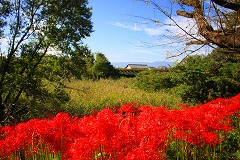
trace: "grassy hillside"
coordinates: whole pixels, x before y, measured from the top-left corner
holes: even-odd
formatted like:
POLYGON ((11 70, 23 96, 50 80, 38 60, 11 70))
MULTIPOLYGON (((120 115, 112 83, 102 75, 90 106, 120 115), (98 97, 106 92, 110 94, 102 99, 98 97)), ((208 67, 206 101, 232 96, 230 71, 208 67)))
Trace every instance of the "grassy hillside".
POLYGON ((172 93, 160 92, 148 92, 138 89, 134 87, 134 83, 135 79, 122 78, 117 80, 106 79, 102 79, 97 81, 86 81, 74 80, 70 82, 66 82, 67 87, 66 92, 71 96, 71 101, 64 106, 64 110, 70 113, 75 114, 79 114, 84 115, 92 113, 92 112, 101 110, 103 108, 109 107, 111 108, 120 106, 123 104, 127 104, 129 103, 141 106, 143 105, 158 106, 165 106, 173 108, 177 108, 181 101, 180 97, 172 93))

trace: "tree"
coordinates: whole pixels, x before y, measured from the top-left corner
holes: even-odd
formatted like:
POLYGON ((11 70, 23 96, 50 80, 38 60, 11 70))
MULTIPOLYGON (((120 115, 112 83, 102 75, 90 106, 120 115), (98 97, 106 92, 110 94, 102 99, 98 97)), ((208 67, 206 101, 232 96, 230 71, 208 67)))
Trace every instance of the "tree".
POLYGON ((218 53, 216 57, 216 49, 212 53, 206 56, 202 56, 198 55, 192 56, 187 57, 180 65, 175 68, 175 72, 181 73, 181 88, 179 88, 180 94, 183 100, 185 101, 198 103, 199 102, 209 101, 210 100, 221 97, 227 97, 232 96, 239 93, 240 87, 239 74, 240 68, 240 61, 237 57, 233 59, 227 58, 225 54, 218 53))
POLYGON ((84 58, 85 65, 86 71, 85 75, 83 77, 87 79, 92 79, 93 78, 92 71, 92 66, 94 65, 95 57, 94 59, 94 54, 92 53, 90 54, 89 54, 85 57, 84 58))
POLYGON ((54 53, 58 52, 60 56, 74 53, 82 43, 82 39, 90 35, 92 31, 91 12, 91 8, 87 6, 88 2, 87 0, 14 0, 2 0, 0 7, 0 19, 1 39, 8 40, 8 45, 3 46, 1 43, 0 76, 0 122, 3 124, 12 120, 17 120, 16 116, 31 108, 32 104, 45 100, 50 98, 49 93, 43 83, 43 78, 47 76, 42 67, 44 57, 52 50, 54 53))
POLYGON ((169 6, 162 6, 161 3, 151 0, 137 0, 143 2, 149 5, 153 5, 154 9, 158 10, 161 13, 168 17, 172 22, 171 24, 167 24, 162 22, 158 19, 149 19, 153 22, 159 25, 169 25, 167 26, 175 25, 181 30, 182 34, 171 36, 172 40, 172 43, 179 43, 183 40, 186 41, 186 47, 184 51, 185 53, 187 47, 191 45, 202 45, 194 51, 198 51, 202 46, 209 45, 214 48, 216 48, 215 46, 226 49, 228 52, 235 53, 240 53, 240 1, 238 0, 177 0, 169 0, 169 6), (192 33, 194 25, 185 27, 181 26, 174 18, 174 13, 177 13, 178 16, 182 16, 188 19, 193 19, 197 27, 198 33, 192 33), (189 27, 189 30, 185 29, 189 27), (178 5, 174 7, 174 5, 178 5), (177 10, 174 9, 177 8, 177 10))
POLYGON ((5 18, 8 17, 12 9, 11 3, 7 0, 2 0, 0 4, 0 37, 2 37, 4 32, 4 30, 2 29, 5 25, 6 26, 7 23, 5 18))
POLYGON ((70 76, 71 75, 79 79, 81 79, 87 75, 87 68, 88 70, 87 62, 88 64, 87 58, 91 55, 91 51, 89 50, 87 46, 80 46, 75 48, 77 49, 69 55, 70 56, 64 58, 62 63, 61 63, 63 68, 66 68, 67 71, 71 73, 67 74, 70 76))
POLYGON ((99 52, 97 53, 96 54, 96 59, 93 66, 92 65, 91 71, 92 69, 92 74, 94 79, 104 78, 115 77, 117 76, 117 71, 111 64, 107 59, 104 54, 103 54, 99 52))

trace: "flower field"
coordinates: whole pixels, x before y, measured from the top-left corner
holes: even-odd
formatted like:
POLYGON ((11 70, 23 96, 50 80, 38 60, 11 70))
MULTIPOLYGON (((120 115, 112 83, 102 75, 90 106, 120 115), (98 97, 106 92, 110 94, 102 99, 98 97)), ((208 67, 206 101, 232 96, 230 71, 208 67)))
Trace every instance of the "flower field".
POLYGON ((66 113, 59 113, 54 117, 43 119, 34 119, 11 126, 5 126, 0 128, 0 159, 35 159, 41 157, 52 157, 50 159, 62 159, 83 160, 100 159, 138 160, 177 159, 195 159, 199 158, 210 159, 220 159, 224 157, 227 149, 234 150, 234 155, 227 155, 238 158, 239 150, 239 130, 240 93, 234 97, 225 99, 219 98, 205 104, 194 106, 180 105, 178 109, 168 109, 164 107, 136 106, 127 104, 115 109, 105 109, 90 116, 81 117, 71 116, 66 113), (225 146, 227 144, 232 146, 225 146))

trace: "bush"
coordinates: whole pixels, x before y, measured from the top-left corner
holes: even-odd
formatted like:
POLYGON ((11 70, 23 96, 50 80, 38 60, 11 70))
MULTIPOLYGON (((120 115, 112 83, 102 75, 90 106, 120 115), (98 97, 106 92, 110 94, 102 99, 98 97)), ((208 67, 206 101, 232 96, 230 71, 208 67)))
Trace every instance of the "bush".
POLYGON ((170 89, 171 92, 177 92, 181 97, 184 102, 187 102, 192 104, 207 101, 209 101, 218 97, 227 97, 235 95, 240 91, 240 58, 224 58, 224 54, 216 54, 216 52, 212 52, 214 53, 207 56, 202 56, 196 55, 187 57, 184 61, 173 68, 168 72, 155 73, 154 71, 143 72, 137 75, 137 87, 145 90, 156 91, 170 89))
POLYGON ((158 91, 163 89, 167 89, 175 87, 178 83, 177 74, 173 72, 156 72, 151 70, 149 71, 144 71, 139 73, 136 77, 137 83, 136 81, 136 86, 141 89, 148 91, 158 91))
POLYGON ((108 78, 114 78, 118 77, 119 73, 118 74, 118 70, 115 69, 108 60, 105 56, 105 55, 99 52, 97 53, 96 54, 96 59, 92 67, 91 66, 92 77, 93 79, 108 78))
POLYGON ((240 67, 240 63, 226 62, 219 62, 215 60, 208 57, 200 56, 193 56, 186 59, 186 61, 175 68, 176 71, 181 73, 182 76, 180 81, 183 86, 179 92, 184 102, 195 102, 195 103, 207 101, 214 99, 218 97, 227 97, 235 95, 240 92, 240 81, 239 77, 240 67))

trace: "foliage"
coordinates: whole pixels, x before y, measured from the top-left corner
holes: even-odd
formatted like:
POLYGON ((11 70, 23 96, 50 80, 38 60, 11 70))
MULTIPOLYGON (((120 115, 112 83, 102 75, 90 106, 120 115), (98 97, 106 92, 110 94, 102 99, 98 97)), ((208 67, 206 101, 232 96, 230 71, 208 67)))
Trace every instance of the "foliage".
MULTIPOLYGON (((181 79, 182 89, 180 93, 184 101, 191 101, 196 103, 199 102, 204 102, 206 99, 207 101, 218 97, 225 97, 232 96, 240 92, 240 88, 239 73, 240 65, 240 61, 236 62, 232 62, 225 59, 224 61, 220 59, 215 59, 211 57, 214 56, 210 54, 209 56, 193 56, 186 58, 184 62, 177 67, 176 66, 176 71, 181 74, 181 79)), ((219 53, 218 56, 219 58, 219 53)))
POLYGON ((12 10, 12 5, 10 1, 6 0, 2 0, 0 4, 0 36, 1 38, 4 34, 4 30, 2 28, 7 25, 7 22, 5 18, 8 17, 12 10))
POLYGON ((149 91, 157 91, 165 89, 173 88, 174 87, 178 84, 178 80, 176 75, 175 73, 170 71, 164 72, 166 71, 160 72, 156 72, 153 70, 149 71, 144 71, 139 73, 136 77, 137 82, 136 85, 138 88, 149 91))
POLYGON ((185 60, 173 68, 169 69, 169 72, 155 73, 151 71, 149 72, 140 73, 137 77, 137 86, 142 89, 155 91, 164 89, 171 90, 176 92, 182 97, 183 101, 193 103, 197 103, 211 100, 218 97, 227 97, 232 96, 240 92, 240 87, 240 59, 238 54, 233 55, 229 55, 229 53, 225 53, 221 49, 213 51, 210 55, 205 56, 196 55, 194 56, 190 56, 184 59, 185 60))
MULTIPOLYGON (((11 68, 9 68, 8 73, 4 76, 7 81, 3 87, 5 92, 1 95, 4 100, 3 103, 6 106, 4 110, 5 114, 0 118, 5 118, 5 123, 15 122, 19 120, 31 118, 35 116, 40 116, 38 115, 44 116, 43 113, 47 112, 51 112, 52 110, 49 106, 56 107, 60 105, 65 103, 62 98, 61 103, 56 103, 58 99, 54 98, 56 94, 58 95, 63 94, 63 92, 60 85, 55 85, 53 90, 50 92, 44 87, 44 83, 43 79, 47 77, 50 78, 55 77, 49 73, 49 75, 44 72, 47 71, 43 68, 32 66, 30 62, 34 62, 34 60, 27 56, 20 58, 14 58, 11 63, 11 68), (47 104, 44 108, 43 104, 47 104), (28 107, 31 106, 31 108, 28 107)), ((60 80, 58 79, 56 74, 55 80, 60 80)), ((3 59, 3 64, 6 59, 3 59)))
POLYGON ((79 46, 81 47, 77 47, 77 49, 72 53, 68 55, 70 56, 66 56, 62 58, 60 56, 61 65, 61 69, 67 71, 67 74, 65 74, 69 77, 74 77, 78 79, 81 79, 88 76, 89 65, 86 63, 88 63, 87 59, 89 56, 90 58, 92 53, 91 52, 88 48, 87 46, 79 46))
POLYGON ((118 72, 117 71, 111 64, 107 59, 104 54, 100 53, 96 53, 96 58, 94 58, 94 54, 86 47, 88 46, 79 46, 75 51, 68 55, 64 56, 50 55, 46 55, 43 59, 41 69, 42 71, 46 71, 41 74, 47 75, 46 79, 50 81, 56 80, 54 81, 62 81, 66 78, 70 79, 73 78, 80 79, 78 80, 85 79, 91 79, 110 78, 114 78, 118 76, 118 72))
POLYGON ((65 75, 65 71, 59 72, 58 60, 55 61, 53 56, 45 57, 51 51, 55 53, 60 53, 59 56, 63 56, 71 55, 71 58, 79 56, 78 47, 82 45, 82 39, 90 35, 92 31, 92 24, 90 20, 91 16, 91 8, 87 7, 88 1, 86 0, 81 0, 77 1, 71 0, 21 0, 7 1, 5 0, 1 1, 0 10, 1 14, 0 19, 1 38, 8 40, 8 45, 1 47, 0 68, 0 124, 9 123, 15 121, 19 121, 18 115, 24 116, 24 114, 29 114, 29 111, 39 110, 38 107, 52 103, 53 107, 55 104, 55 100, 51 99, 56 92, 63 93, 60 88, 62 84, 56 84, 53 94, 49 92, 43 82, 45 78, 49 80, 56 80, 56 82, 65 75), (55 65, 53 66, 42 62, 44 61, 50 62, 55 65), (54 76, 56 72, 58 72, 55 78, 54 76))
POLYGON ((113 77, 113 78, 118 76, 118 72, 111 64, 107 59, 104 54, 103 54, 99 52, 97 53, 96 54, 96 58, 94 63, 92 67, 91 66, 91 70, 93 78, 94 79, 106 78, 113 77))
POLYGON ((89 54, 88 56, 84 57, 85 65, 86 69, 86 73, 83 77, 83 78, 88 79, 92 79, 93 75, 92 77, 92 66, 94 65, 95 59, 94 54, 89 54))
POLYGON ((56 153, 60 154, 63 159, 153 159, 151 160, 168 158, 173 159, 223 159, 238 158, 239 149, 239 135, 239 127, 240 95, 227 99, 219 98, 205 104, 197 106, 182 106, 182 109, 175 110, 162 107, 155 107, 143 106, 139 107, 129 104, 124 105, 117 109, 104 109, 94 115, 82 117, 83 118, 73 117, 66 113, 59 113, 55 116, 48 119, 33 119, 27 122, 21 123, 14 126, 6 126, 0 128, 0 157, 8 159, 15 155, 20 156, 21 159, 30 158, 34 156, 39 157, 56 153))

